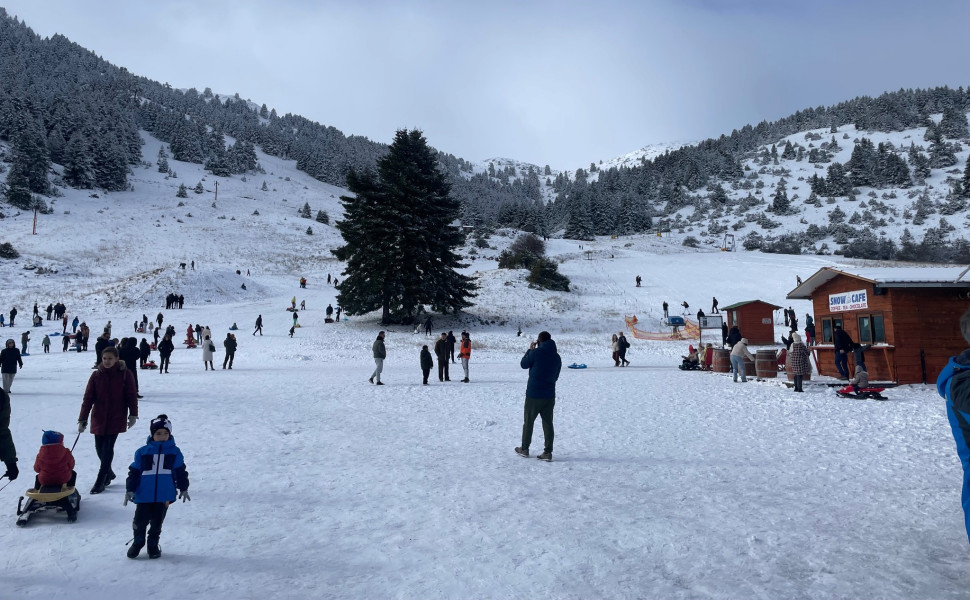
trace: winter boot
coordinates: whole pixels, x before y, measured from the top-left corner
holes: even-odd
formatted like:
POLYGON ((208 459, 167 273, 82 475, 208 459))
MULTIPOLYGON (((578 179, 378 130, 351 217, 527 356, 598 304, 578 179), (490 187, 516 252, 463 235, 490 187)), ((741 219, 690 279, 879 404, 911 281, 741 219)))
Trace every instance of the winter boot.
POLYGON ((552 461, 552 454, 548 452, 544 452, 536 457, 540 460, 547 461, 547 462, 552 461))
POLYGON ((145 529, 132 528, 134 529, 134 538, 127 552, 127 557, 131 559, 137 558, 139 556, 140 552, 145 545, 145 529))
POLYGON ((149 537, 147 546, 148 550, 148 555, 150 559, 155 559, 161 557, 161 550, 159 544, 159 537, 149 537))
POLYGON ((93 495, 102 493, 105 489, 105 480, 108 478, 99 472, 94 485, 91 489, 89 493, 93 495))
POLYGON ((523 457, 529 457, 529 453, 528 449, 524 449, 520 447, 516 447, 515 452, 519 455, 523 457))

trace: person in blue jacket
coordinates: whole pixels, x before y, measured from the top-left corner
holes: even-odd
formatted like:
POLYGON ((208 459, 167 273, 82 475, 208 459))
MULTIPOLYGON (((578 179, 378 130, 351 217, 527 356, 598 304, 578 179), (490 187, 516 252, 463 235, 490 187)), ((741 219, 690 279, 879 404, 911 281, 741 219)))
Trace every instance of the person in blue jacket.
POLYGON ((188 475, 182 454, 171 435, 172 426, 167 416, 162 414, 151 421, 149 437, 146 444, 136 451, 126 482, 125 505, 129 500, 137 504, 133 522, 134 540, 127 553, 128 558, 136 558, 146 543, 146 529, 151 526, 147 534, 148 556, 153 559, 161 556, 159 540, 163 523, 170 503, 176 500, 176 491, 183 502, 190 500, 188 490, 189 484, 188 475))
POLYGON ((544 451, 536 458, 547 461, 552 461, 554 435, 553 416, 556 393, 555 387, 561 370, 562 362, 550 333, 544 331, 538 334, 537 340, 531 343, 530 348, 520 361, 521 368, 529 370, 529 375, 524 410, 524 421, 521 446, 514 449, 519 456, 528 457, 532 438, 535 419, 540 415, 544 437, 544 451))
MULTIPOLYGON (((957 452, 963 468, 962 505, 964 511, 966 531, 970 542, 970 445, 970 393, 970 348, 957 356, 951 357, 946 366, 940 374, 937 381, 937 388, 940 395, 946 399, 947 414, 956 444, 957 452)), ((960 325, 961 332, 965 340, 970 344, 970 309, 961 316, 960 325)))

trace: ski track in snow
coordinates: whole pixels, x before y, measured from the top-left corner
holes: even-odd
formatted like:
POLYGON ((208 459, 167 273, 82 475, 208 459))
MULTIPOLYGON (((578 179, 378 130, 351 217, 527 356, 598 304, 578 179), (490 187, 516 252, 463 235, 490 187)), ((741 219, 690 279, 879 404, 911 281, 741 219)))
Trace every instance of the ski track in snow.
MULTIPOLYGON (((373 314, 325 326, 323 309, 336 299, 325 275, 342 275, 328 251, 340 242, 334 229, 295 216, 305 201, 339 219, 338 190, 311 180, 284 161, 259 155, 268 175, 222 180, 216 210, 208 193, 177 209, 174 188, 202 179, 198 166, 170 161, 180 178, 168 181, 151 169, 136 170, 136 191, 97 199, 69 190, 32 237, 27 214, 3 220, 4 234, 24 256, 5 265, 0 307, 16 305, 25 324, 33 304, 63 301, 97 332, 109 318, 119 338, 143 312, 153 319, 170 290, 186 294, 185 310, 161 310, 182 339, 188 322, 211 325, 221 362, 225 332, 236 321, 239 346, 233 371, 203 372, 199 352, 178 345, 169 374, 141 370, 140 421, 117 443, 114 467, 120 475, 148 434, 148 420, 162 411, 170 416, 190 473, 192 502, 173 504, 165 523, 160 561, 124 557, 133 510, 124 506, 121 478, 98 497, 87 494, 98 466, 90 434, 82 434, 75 450, 82 500, 78 523, 69 526, 62 516, 40 516, 23 529, 14 526, 16 498, 26 488, 43 429, 60 429, 69 445, 94 353, 62 353, 56 336, 49 356, 40 352, 40 338, 60 327, 33 328, 33 351, 13 383, 11 423, 23 475, 0 494, 8 519, 0 529, 0 597, 59 599, 180 596, 206 598, 840 598, 965 598, 969 558, 959 498, 961 473, 942 402, 931 385, 891 388, 888 403, 840 399, 818 379, 796 396, 778 380, 734 384, 728 375, 676 370, 688 342, 632 341, 627 368, 612 368, 608 338, 635 312, 643 329, 658 330, 662 301, 708 310, 712 295, 723 305, 756 298, 810 313, 809 302, 784 300, 787 292, 822 266, 851 263, 834 257, 715 252, 681 248, 677 241, 646 236, 581 243, 553 238, 546 247, 575 286, 571 294, 531 290, 519 271, 496 271, 492 259, 512 239, 496 236, 466 270, 481 273, 477 305, 459 317, 435 316, 435 332, 468 328, 473 337, 471 384, 460 384, 461 366, 451 365, 452 382, 421 386, 417 351, 432 339, 403 326, 381 327, 373 314), (558 388, 555 460, 549 464, 516 456, 527 373, 517 366, 523 351, 542 328, 553 332, 565 365, 586 362, 587 370, 563 369, 558 388), (371 342, 380 328, 388 330, 384 387, 369 385, 371 342), (308 302, 293 340, 288 337, 290 297, 308 302), (58 275, 39 276, 21 266, 57 264, 58 275), (265 336, 250 336, 257 313, 263 315, 265 336), (257 194, 263 179, 280 191, 257 194), (176 268, 194 258, 197 270, 176 268)), ((146 136, 145 158, 156 156, 159 143, 146 136)), ((542 428, 537 421, 532 453, 542 450, 542 428)), ((0 332, 19 340, 20 326, 0 332)))

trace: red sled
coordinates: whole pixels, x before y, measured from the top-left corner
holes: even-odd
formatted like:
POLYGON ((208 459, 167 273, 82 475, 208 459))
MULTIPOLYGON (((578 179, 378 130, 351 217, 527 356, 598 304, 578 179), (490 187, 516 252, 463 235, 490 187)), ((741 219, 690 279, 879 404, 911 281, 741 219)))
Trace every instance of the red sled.
POLYGON ((196 343, 193 338, 192 340, 188 339, 182 343, 186 344, 187 348, 194 348, 196 347, 196 343))
POLYGON ((886 389, 884 388, 871 387, 861 388, 856 392, 852 385, 848 385, 836 391, 837 395, 844 398, 863 399, 887 400, 889 399, 880 393, 886 389))
POLYGON ((141 364, 141 369, 157 369, 158 367, 154 361, 149 361, 142 365, 141 364))

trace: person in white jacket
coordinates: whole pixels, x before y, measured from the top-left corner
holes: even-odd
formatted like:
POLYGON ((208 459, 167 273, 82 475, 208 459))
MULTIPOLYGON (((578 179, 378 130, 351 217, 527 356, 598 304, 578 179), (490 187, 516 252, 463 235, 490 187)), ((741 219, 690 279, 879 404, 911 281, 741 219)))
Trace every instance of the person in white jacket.
POLYGON ((739 371, 742 382, 747 382, 744 361, 746 357, 753 362, 755 358, 749 351, 747 347, 748 343, 747 338, 742 338, 733 348, 730 355, 730 359, 734 383, 738 381, 739 371))

